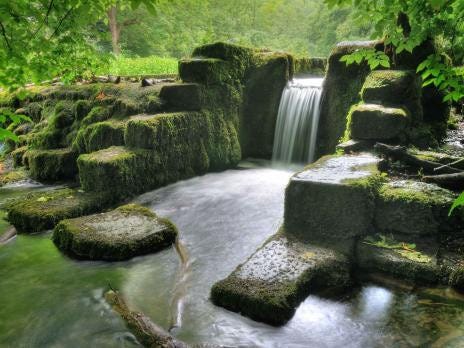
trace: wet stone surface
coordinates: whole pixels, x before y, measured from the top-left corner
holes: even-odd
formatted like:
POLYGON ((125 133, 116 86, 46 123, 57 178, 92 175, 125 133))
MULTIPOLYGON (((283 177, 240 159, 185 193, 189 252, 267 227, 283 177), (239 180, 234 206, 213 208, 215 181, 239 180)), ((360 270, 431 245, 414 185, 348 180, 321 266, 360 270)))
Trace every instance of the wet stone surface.
POLYGON ((336 157, 331 157, 326 160, 319 161, 312 165, 306 170, 295 175, 292 180, 297 181, 301 180, 308 181, 337 184, 350 179, 360 179, 371 176, 373 172, 366 167, 379 163, 378 162, 379 160, 376 156, 369 153, 364 153, 356 155, 348 155, 336 157))

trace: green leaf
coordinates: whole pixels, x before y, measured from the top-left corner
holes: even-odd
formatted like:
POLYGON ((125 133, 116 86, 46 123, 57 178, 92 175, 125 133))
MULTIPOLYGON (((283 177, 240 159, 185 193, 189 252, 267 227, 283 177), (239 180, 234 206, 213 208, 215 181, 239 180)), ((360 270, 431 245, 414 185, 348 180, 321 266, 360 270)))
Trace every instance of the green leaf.
POLYGON ((459 207, 464 205, 464 192, 462 192, 456 199, 453 203, 449 211, 448 216, 452 216, 451 215, 455 209, 459 207))

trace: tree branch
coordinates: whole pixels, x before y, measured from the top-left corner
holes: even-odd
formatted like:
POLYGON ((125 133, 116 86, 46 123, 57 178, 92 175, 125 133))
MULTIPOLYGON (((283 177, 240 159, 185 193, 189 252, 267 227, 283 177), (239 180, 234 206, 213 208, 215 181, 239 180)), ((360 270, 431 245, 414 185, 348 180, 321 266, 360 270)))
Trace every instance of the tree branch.
POLYGON ((0 22, 0 27, 1 31, 9 51, 12 51, 12 48, 7 37, 6 33, 5 28, 2 22, 0 22))
POLYGON ((40 31, 43 27, 46 22, 48 25, 48 18, 52 8, 54 0, 50 0, 47 10, 47 11, 42 22, 37 30, 33 33, 32 37, 35 38, 36 36, 40 31))
POLYGON ((49 38, 50 39, 54 37, 58 32, 61 26, 64 21, 69 15, 72 12, 73 8, 74 7, 71 7, 60 20, 58 25, 52 34, 49 38))

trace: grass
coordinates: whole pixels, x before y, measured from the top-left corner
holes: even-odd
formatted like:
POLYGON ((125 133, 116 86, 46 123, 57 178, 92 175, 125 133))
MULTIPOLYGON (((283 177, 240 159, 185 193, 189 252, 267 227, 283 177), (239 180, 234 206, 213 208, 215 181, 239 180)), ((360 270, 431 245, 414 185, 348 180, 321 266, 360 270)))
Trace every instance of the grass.
POLYGON ((178 74, 178 60, 174 58, 166 57, 150 56, 148 57, 131 58, 127 57, 119 57, 110 62, 110 65, 97 71, 97 75, 110 75, 121 76, 144 75, 153 75, 174 74, 178 74))

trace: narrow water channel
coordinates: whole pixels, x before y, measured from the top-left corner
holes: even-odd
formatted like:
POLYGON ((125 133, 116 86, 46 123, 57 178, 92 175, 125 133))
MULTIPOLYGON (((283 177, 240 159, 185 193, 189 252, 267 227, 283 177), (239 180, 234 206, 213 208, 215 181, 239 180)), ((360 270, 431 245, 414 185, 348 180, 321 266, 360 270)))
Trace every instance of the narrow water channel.
MULTIPOLYGON (((329 300, 311 296, 299 307, 293 319, 285 326, 278 328, 255 322, 239 315, 214 306, 209 300, 209 290, 216 281, 225 277, 251 254, 271 235, 277 230, 282 221, 284 189, 292 172, 244 163, 241 168, 220 173, 214 173, 180 182, 138 197, 136 201, 152 208, 160 215, 172 219, 180 231, 180 244, 187 256, 182 265, 175 247, 156 254, 136 258, 127 262, 110 263, 98 262, 78 262, 61 255, 51 242, 49 233, 30 236, 21 235, 0 248, 0 347, 132 347, 138 344, 118 316, 113 313, 103 299, 102 294, 109 286, 119 289, 132 308, 142 311, 163 327, 181 339, 191 343, 204 342, 243 347, 413 347, 417 346, 460 347, 464 346, 464 300, 456 294, 442 295, 449 290, 391 290, 381 286, 368 284, 337 300, 329 300)), ((0 200, 18 194, 18 189, 0 189, 0 200)))

